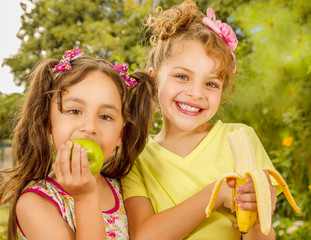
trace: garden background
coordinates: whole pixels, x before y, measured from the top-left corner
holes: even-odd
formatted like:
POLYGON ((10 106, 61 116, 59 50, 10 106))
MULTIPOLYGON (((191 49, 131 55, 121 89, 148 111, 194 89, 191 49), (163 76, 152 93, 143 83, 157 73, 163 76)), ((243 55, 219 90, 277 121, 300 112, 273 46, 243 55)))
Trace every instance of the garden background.
MULTIPOLYGON (((296 214, 291 208, 283 194, 279 195, 276 210, 273 216, 273 224, 278 239, 311 239, 311 203, 311 131, 311 14, 311 0, 201 0, 195 1, 204 12, 208 6, 215 10, 217 18, 229 23, 237 34, 239 43, 235 52, 239 69, 233 79, 236 89, 234 94, 225 102, 215 120, 219 117, 224 122, 242 122, 253 127, 261 140, 276 168, 286 180, 298 204, 302 209, 302 214, 296 214)), ((26 4, 20 3, 24 13, 21 18, 22 25, 16 36, 22 41, 17 54, 4 60, 3 64, 11 68, 16 85, 28 85, 28 75, 36 62, 43 58, 50 57, 60 59, 64 51, 73 48, 81 48, 89 55, 106 58, 112 62, 128 62, 131 70, 143 68, 147 53, 148 41, 144 39, 150 35, 143 27, 141 20, 157 5, 167 8, 180 1, 122 0, 77 0, 69 2, 64 0, 29 0, 32 9, 27 8, 26 4)), ((19 111, 23 95, 18 93, 10 94, 0 94, 0 167, 4 167, 11 160, 10 147, 10 135, 14 126, 14 118, 19 111)), ((0 207, 0 240, 5 239, 6 226, 9 206, 5 204, 0 207)), ((160 116, 157 112, 154 117, 153 133, 158 132, 162 125, 160 116)))

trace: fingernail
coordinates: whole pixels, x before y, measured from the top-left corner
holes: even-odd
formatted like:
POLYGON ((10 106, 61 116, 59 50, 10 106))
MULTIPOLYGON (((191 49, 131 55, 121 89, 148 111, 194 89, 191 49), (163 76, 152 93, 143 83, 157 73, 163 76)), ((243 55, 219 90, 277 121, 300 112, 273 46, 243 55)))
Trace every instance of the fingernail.
POLYGON ((239 185, 237 188, 237 192, 240 193, 242 193, 242 189, 239 185))
POLYGON ((234 201, 237 202, 239 201, 239 197, 237 195, 234 197, 234 201))
POLYGON ((252 181, 251 177, 248 177, 246 180, 247 183, 250 183, 252 181))
POLYGON ((79 143, 75 143, 74 147, 77 148, 81 147, 80 146, 80 144, 79 143))
POLYGON ((69 146, 71 142, 69 140, 68 142, 67 140, 66 145, 69 146))
POLYGON ((243 209, 243 205, 244 204, 240 203, 238 204, 238 208, 243 209))

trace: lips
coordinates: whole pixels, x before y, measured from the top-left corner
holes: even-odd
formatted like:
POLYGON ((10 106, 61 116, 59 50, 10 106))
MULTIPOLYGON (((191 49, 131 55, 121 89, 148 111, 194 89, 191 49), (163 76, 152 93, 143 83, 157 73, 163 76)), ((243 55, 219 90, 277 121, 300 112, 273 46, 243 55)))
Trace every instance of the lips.
POLYGON ((203 110, 204 109, 200 108, 197 106, 192 105, 184 103, 178 102, 176 102, 176 105, 179 111, 189 115, 199 115, 203 110))

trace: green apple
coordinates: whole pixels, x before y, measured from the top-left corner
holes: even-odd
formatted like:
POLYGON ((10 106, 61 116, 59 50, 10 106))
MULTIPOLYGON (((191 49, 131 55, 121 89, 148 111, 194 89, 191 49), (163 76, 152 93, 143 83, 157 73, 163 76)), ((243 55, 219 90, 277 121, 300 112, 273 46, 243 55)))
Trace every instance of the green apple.
POLYGON ((90 172, 94 175, 100 171, 103 165, 104 161, 104 156, 103 152, 101 148, 96 142, 86 138, 77 138, 70 141, 73 143, 73 147, 75 143, 79 143, 83 149, 84 148, 86 150, 89 163, 90 172))

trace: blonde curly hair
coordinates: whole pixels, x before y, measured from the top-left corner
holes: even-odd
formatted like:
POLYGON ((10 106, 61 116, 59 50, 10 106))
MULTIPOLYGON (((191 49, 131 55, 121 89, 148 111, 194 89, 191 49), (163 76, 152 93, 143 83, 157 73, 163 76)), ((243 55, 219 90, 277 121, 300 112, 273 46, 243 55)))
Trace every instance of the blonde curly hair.
POLYGON ((229 86, 233 89, 233 85, 229 80, 232 73, 235 68, 235 60, 232 53, 224 41, 215 33, 202 23, 202 20, 205 16, 200 10, 197 5, 190 0, 185 0, 184 2, 164 11, 159 7, 153 12, 155 13, 149 15, 145 21, 145 26, 152 31, 150 42, 152 46, 147 61, 147 70, 151 67, 156 70, 160 69, 162 62, 167 58, 173 55, 176 48, 175 46, 179 44, 184 40, 198 40, 204 44, 206 53, 218 63, 215 71, 219 79, 224 82, 224 88, 229 86))

